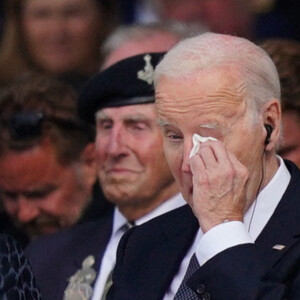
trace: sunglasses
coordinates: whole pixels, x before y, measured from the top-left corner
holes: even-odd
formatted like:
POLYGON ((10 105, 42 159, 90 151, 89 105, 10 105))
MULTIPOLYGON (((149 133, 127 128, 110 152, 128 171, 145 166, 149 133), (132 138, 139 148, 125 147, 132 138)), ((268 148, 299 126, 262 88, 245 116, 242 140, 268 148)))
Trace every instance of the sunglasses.
POLYGON ((83 125, 70 120, 61 119, 49 116, 39 112, 33 111, 29 111, 27 112, 23 112, 17 113, 13 115, 9 118, 7 122, 2 122, 8 129, 11 138, 15 140, 27 140, 37 138, 41 136, 42 132, 42 126, 45 121, 49 121, 65 129, 81 130, 87 127, 83 125))

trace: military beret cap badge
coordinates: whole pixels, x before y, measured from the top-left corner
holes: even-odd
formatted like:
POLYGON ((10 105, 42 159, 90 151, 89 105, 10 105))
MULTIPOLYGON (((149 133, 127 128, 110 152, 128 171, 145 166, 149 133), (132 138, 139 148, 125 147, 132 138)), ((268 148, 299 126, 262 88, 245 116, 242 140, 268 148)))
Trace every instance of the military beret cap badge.
POLYGON ((149 85, 153 84, 154 78, 154 69, 152 65, 151 64, 151 56, 148 54, 144 56, 145 64, 146 62, 144 69, 139 71, 138 72, 137 74, 139 79, 142 80, 146 81, 149 85))
POLYGON ((154 103, 154 90, 153 83, 154 69, 162 59, 165 53, 164 51, 160 53, 146 53, 127 58, 113 65, 92 77, 85 85, 79 96, 78 103, 78 111, 79 115, 82 119, 91 123, 95 122, 95 115, 98 110, 109 107, 115 107, 139 104, 154 103))

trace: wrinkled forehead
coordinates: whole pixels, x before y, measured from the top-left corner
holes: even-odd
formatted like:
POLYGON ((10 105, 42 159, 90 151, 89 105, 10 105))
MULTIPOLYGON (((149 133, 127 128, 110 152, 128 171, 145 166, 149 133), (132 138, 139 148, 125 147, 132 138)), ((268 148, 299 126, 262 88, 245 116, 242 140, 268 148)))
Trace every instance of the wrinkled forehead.
POLYGON ((163 75, 158 78, 155 91, 156 99, 156 108, 159 117, 168 114, 168 112, 176 112, 184 114, 192 113, 196 109, 199 107, 199 112, 204 108, 217 113, 219 108, 220 112, 235 112, 237 107, 245 104, 246 97, 247 85, 241 73, 238 69, 229 66, 225 66, 208 70, 203 70, 185 77, 183 78, 174 78, 163 75))

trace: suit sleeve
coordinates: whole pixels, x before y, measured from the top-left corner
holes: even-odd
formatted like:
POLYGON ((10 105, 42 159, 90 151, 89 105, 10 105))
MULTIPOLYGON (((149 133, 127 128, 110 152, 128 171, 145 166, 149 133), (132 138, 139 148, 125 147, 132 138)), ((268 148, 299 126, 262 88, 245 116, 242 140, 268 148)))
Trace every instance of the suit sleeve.
POLYGON ((300 299, 300 244, 299 242, 286 253, 269 269, 265 268, 264 258, 258 247, 253 244, 246 244, 233 247, 226 250, 218 254, 202 266, 189 280, 188 284, 193 291, 197 294, 199 299, 209 299, 226 300, 230 299, 241 300, 273 300, 286 299, 293 300, 300 299))
POLYGON ((31 268, 20 246, 16 242, 12 237, 2 235, 0 238, 0 299, 7 300, 13 299, 14 300, 20 300, 33 299, 31 300, 41 299, 40 294, 35 282, 31 268))

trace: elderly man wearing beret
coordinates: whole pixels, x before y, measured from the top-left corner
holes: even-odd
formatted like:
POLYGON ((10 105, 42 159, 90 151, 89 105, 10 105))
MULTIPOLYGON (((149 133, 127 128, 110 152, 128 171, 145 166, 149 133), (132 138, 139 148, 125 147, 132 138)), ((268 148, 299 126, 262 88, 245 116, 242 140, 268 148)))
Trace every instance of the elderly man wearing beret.
POLYGON ((116 205, 113 215, 97 222, 85 224, 55 235, 38 240, 29 246, 27 253, 30 259, 36 279, 44 300, 63 299, 104 299, 107 290, 111 282, 111 272, 115 264, 117 245, 122 235, 130 226, 138 225, 185 204, 167 164, 164 156, 161 131, 157 123, 154 102, 153 74, 155 66, 162 58, 162 53, 145 54, 126 59, 112 66, 94 77, 87 83, 80 96, 78 108, 82 118, 96 125, 96 157, 99 179, 105 196, 116 205))

